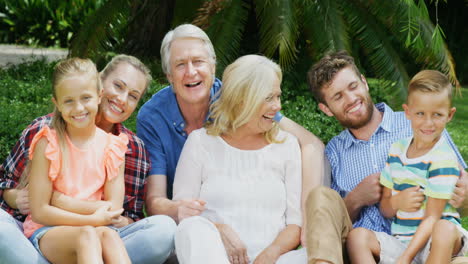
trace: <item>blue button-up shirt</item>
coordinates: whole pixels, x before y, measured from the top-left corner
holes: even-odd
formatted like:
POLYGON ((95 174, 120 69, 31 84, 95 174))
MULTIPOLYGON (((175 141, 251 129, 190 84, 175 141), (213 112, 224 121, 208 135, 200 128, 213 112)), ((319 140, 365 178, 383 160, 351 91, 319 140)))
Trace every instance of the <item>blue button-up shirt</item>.
MULTIPOLYGON (((171 199, 176 166, 182 149, 188 135, 185 130, 186 123, 181 113, 174 93, 171 86, 167 86, 157 93, 140 108, 137 118, 137 134, 144 142, 149 153, 152 166, 149 175, 167 175, 167 197, 171 199)), ((221 87, 221 81, 216 78, 209 94, 212 99, 221 87)))
MULTIPOLYGON (((325 152, 330 162, 332 170, 332 180, 331 187, 344 197, 358 185, 364 178, 373 173, 381 172, 384 168, 388 152, 392 143, 399 139, 411 136, 412 132, 410 123, 406 118, 403 112, 395 112, 383 102, 375 105, 379 111, 383 113, 383 120, 379 126, 368 141, 360 140, 356 139, 347 128, 329 142, 326 147, 325 152)), ((372 230, 390 233, 390 220, 383 217, 379 210, 379 204, 363 207, 353 227, 363 227, 372 230)), ((448 143, 455 151, 459 161, 465 169, 466 165, 446 129, 443 134, 446 138, 448 143)))

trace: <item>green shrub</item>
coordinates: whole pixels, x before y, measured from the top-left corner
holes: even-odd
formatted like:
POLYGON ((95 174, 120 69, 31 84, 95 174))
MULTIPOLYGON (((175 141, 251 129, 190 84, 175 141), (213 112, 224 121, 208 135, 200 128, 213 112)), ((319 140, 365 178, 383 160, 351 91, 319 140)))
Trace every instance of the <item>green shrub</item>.
POLYGON ((46 46, 67 47, 74 32, 78 31, 86 16, 92 12, 104 2, 100 0, 91 1, 85 0, 70 0, 66 1, 58 0, 0 0, 0 41, 4 43, 12 43, 32 45, 46 46))

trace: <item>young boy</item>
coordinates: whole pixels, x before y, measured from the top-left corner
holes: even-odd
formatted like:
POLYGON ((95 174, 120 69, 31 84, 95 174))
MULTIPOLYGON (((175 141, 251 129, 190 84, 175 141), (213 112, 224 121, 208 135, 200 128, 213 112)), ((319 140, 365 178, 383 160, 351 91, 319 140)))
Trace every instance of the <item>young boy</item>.
POLYGON ((347 242, 347 247, 352 263, 385 263, 450 263, 451 257, 464 255, 468 250, 468 232, 461 227, 459 214, 451 205, 447 203, 451 196, 459 174, 458 162, 455 154, 442 135, 445 126, 452 118, 456 109, 451 106, 451 98, 452 86, 446 76, 437 71, 429 70, 424 70, 415 75, 409 84, 407 104, 403 105, 406 116, 411 122, 413 133, 412 137, 399 140, 391 146, 388 157, 386 166, 380 177, 380 182, 384 187, 380 204, 380 210, 385 217, 392 218, 391 235, 381 232, 376 232, 361 228, 354 229, 349 235, 347 242), (405 192, 404 200, 391 196, 399 192, 405 192))

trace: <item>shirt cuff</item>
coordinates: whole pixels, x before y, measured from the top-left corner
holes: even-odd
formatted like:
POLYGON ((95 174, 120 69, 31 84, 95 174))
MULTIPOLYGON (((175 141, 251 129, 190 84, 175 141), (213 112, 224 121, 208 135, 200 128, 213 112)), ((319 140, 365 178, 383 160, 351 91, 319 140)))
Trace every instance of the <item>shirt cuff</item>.
POLYGON ((278 123, 280 122, 280 121, 283 117, 284 116, 280 113, 282 112, 277 112, 273 118, 274 121, 278 123))

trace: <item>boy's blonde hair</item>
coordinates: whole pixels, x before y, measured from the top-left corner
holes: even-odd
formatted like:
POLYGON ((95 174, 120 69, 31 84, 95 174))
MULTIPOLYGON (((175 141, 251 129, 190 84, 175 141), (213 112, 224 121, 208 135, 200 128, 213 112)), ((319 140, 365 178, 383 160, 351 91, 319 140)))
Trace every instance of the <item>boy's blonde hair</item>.
MULTIPOLYGON (((279 65, 264 56, 254 55, 247 55, 239 58, 225 69, 222 80, 223 86, 218 95, 219 99, 212 104, 210 108, 211 116, 206 126, 208 134, 218 136, 222 134, 227 134, 234 133, 236 129, 249 122, 265 101, 267 97, 271 95, 276 77, 281 84, 282 77, 282 73, 279 65)), ((277 142, 276 137, 278 130, 278 126, 275 122, 272 129, 264 133, 265 139, 270 143, 277 142)))
POLYGON ((416 74, 411 80, 408 86, 408 98, 413 92, 418 91, 426 93, 439 93, 444 91, 448 91, 448 98, 451 106, 452 97, 452 93, 453 87, 446 75, 438 71, 434 70, 423 70, 416 74))

